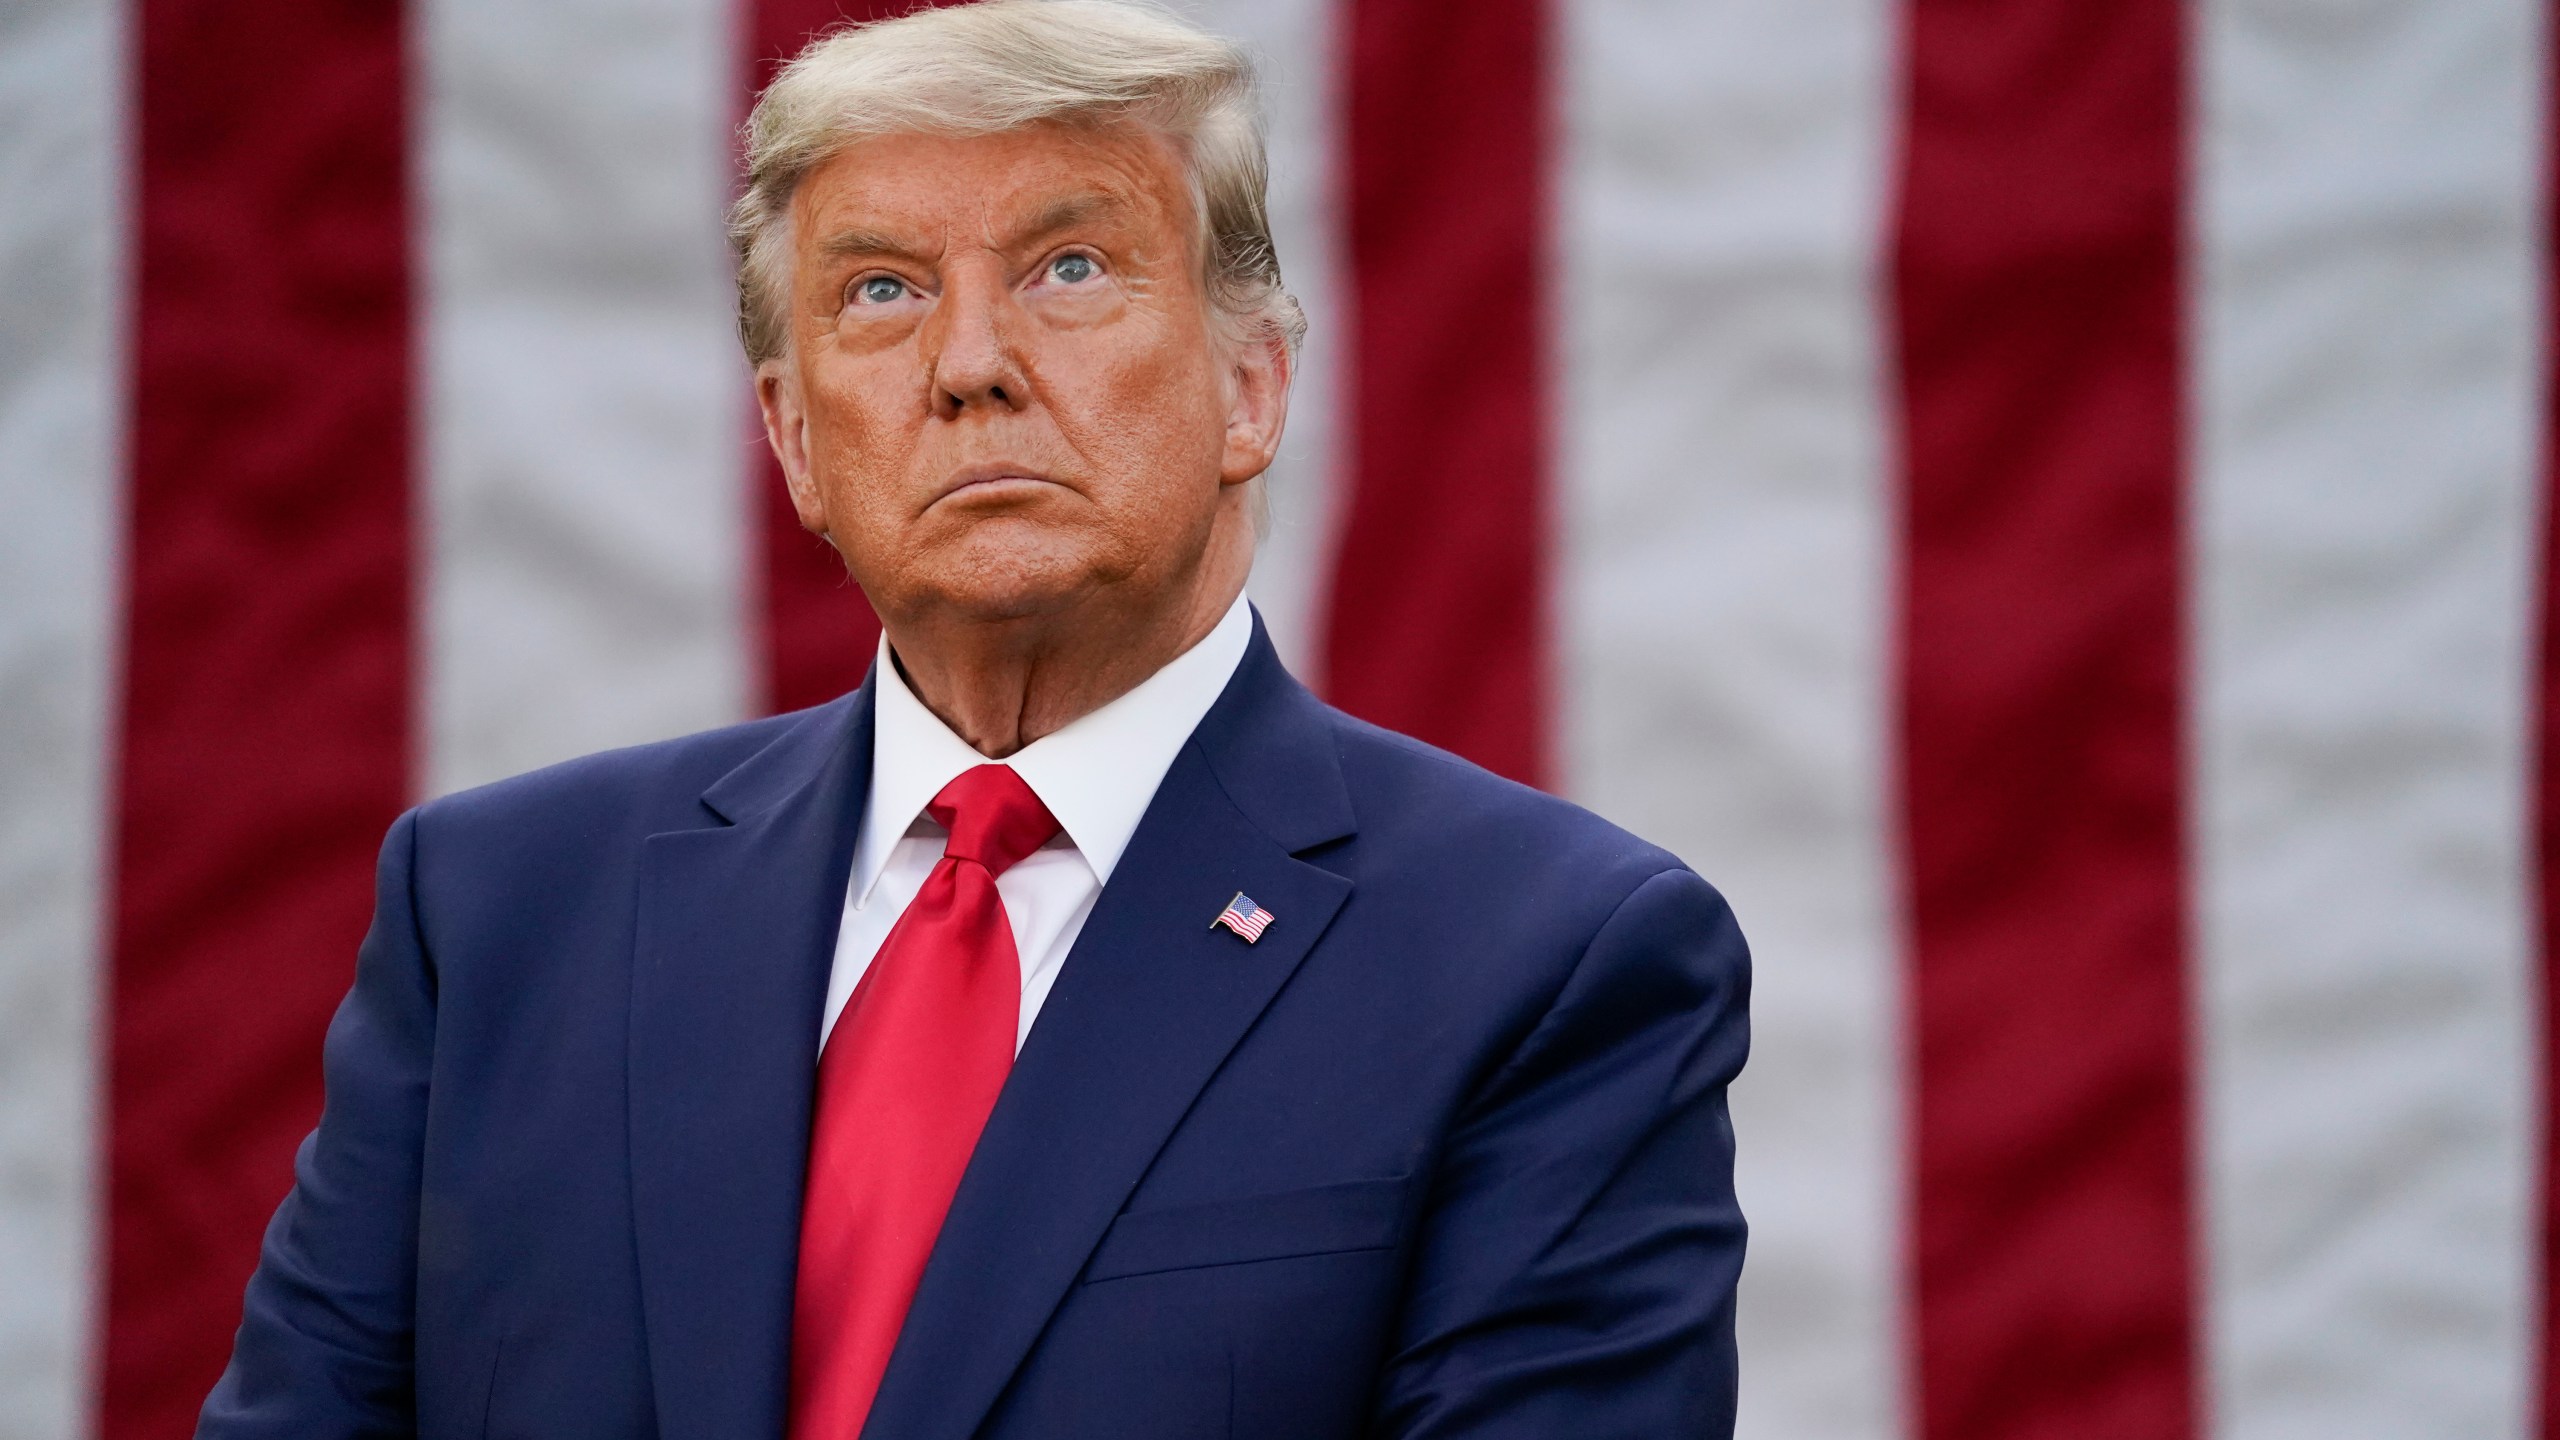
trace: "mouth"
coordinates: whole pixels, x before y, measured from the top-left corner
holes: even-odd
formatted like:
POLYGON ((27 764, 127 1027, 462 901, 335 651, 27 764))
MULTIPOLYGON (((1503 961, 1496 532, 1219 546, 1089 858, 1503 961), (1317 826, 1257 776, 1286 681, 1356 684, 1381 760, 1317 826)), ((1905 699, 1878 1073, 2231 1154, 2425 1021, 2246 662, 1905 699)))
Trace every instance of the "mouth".
POLYGON ((965 495, 973 499, 983 495, 991 498, 1005 491, 1059 483, 1034 468, 1011 462, 1000 461, 968 466, 955 471, 945 479, 934 498, 935 502, 965 495))

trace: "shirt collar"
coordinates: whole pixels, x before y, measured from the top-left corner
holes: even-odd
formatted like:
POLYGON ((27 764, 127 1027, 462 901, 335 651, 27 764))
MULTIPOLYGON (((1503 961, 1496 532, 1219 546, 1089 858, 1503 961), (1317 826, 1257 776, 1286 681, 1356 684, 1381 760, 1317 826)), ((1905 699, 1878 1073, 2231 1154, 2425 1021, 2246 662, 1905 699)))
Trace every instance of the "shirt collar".
MULTIPOLYGON (((1106 883, 1176 755, 1228 683, 1248 648, 1253 627, 1249 605, 1241 593, 1209 634, 1129 692, 997 763, 1010 764, 1050 811, 1100 883, 1106 883)), ((971 767, 989 762, 918 700, 897 667, 884 633, 875 670, 874 752, 871 784, 855 856, 853 902, 865 904, 893 849, 944 786, 971 767)))

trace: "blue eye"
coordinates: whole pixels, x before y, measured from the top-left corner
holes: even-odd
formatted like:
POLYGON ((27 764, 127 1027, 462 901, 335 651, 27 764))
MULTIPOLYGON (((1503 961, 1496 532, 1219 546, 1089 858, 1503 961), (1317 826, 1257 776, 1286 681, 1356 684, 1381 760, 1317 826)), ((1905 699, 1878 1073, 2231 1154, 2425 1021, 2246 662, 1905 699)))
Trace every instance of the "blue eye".
POLYGON ((907 290, 905 283, 893 277, 882 275, 875 275, 860 281, 855 288, 856 296, 862 304, 882 304, 891 303, 903 297, 907 290))
POLYGON ((1098 266, 1090 257, 1078 254, 1070 254, 1057 258, 1050 267, 1050 276, 1064 284, 1079 284, 1094 277, 1098 272, 1098 266))

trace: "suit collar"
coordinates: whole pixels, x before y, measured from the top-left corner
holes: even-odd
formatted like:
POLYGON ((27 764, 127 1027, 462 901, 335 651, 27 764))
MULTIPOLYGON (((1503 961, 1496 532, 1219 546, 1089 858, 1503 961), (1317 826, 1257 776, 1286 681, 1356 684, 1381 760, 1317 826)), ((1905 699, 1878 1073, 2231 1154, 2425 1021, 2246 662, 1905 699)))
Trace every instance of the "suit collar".
POLYGON ((833 779, 853 787, 844 798, 860 806, 867 788, 876 676, 867 674, 861 686, 843 696, 805 711, 772 742, 706 788, 700 799, 717 817, 732 824, 745 824, 828 777, 830 763, 851 760, 853 748, 860 749, 860 766, 833 779))
POLYGON ((1130 691, 1023 749, 1009 761, 1058 818, 1101 882, 1107 884, 1177 753, 1224 691, 1251 643, 1251 610, 1240 595, 1212 632, 1130 691))
MULTIPOLYGON (((1107 882, 1174 757, 1221 695, 1251 645, 1254 618, 1241 595, 1209 634, 1136 687, 1000 762, 1012 766, 1054 815, 1099 882, 1107 882)), ((892 661, 885 636, 876 663, 875 740, 871 789, 855 860, 854 896, 865 900, 894 848, 929 802, 949 781, 986 760, 917 699, 892 661)))
MULTIPOLYGON (((1227 682, 1191 735, 1236 805, 1276 841, 1294 854, 1349 835, 1358 828, 1332 739, 1330 712, 1282 665, 1258 608, 1250 607, 1251 635, 1227 682)), ((859 689, 804 713, 805 720, 705 790, 701 800, 718 816, 735 824, 754 816, 816 780, 828 760, 856 741, 868 757, 879 673, 876 665, 859 689)), ((867 770, 848 799, 858 807, 867 796, 867 770)))
POLYGON ((1284 850, 1296 855, 1353 834, 1358 827, 1334 740, 1334 714, 1290 674, 1281 662, 1258 609, 1253 614, 1253 636, 1226 689, 1193 734, 1195 744, 1225 793, 1245 816, 1284 850))
POLYGON ((1228 687, 1173 762, 1063 967, 978 1144, 931 1257, 864 1433, 876 1440, 967 1440, 990 1412, 1107 1229, 1209 1079, 1297 970, 1352 892, 1351 881, 1297 855, 1351 833, 1354 821, 1332 741, 1332 717, 1283 670, 1257 618, 1253 640, 1228 687), (1209 924, 1236 890, 1248 892, 1277 917, 1256 945, 1209 924))

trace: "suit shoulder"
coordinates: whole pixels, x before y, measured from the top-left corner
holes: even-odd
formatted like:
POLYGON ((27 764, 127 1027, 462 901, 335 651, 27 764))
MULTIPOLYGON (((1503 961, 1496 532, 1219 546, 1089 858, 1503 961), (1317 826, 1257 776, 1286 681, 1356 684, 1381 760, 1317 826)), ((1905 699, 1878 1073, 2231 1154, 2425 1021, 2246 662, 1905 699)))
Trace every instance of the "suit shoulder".
POLYGON ((1443 749, 1335 711, 1337 744, 1364 840, 1384 841, 1391 847, 1425 847, 1491 876, 1530 866, 1583 887, 1627 893, 1655 874, 1687 868, 1677 856, 1578 805, 1501 776, 1443 749))

